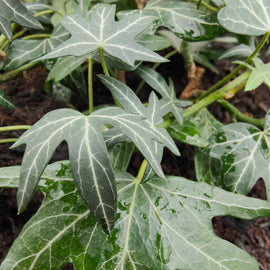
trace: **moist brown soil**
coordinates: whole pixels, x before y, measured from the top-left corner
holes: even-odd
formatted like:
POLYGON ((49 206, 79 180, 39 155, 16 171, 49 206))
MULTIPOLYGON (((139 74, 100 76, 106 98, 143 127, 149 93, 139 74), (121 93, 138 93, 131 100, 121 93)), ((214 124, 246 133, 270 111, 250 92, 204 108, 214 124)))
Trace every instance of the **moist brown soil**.
MULTIPOLYGON (((65 104, 54 100, 43 89, 47 74, 45 68, 39 67, 31 71, 24 72, 21 77, 1 85, 1 89, 5 91, 16 106, 15 110, 0 108, 0 126, 21 125, 32 125, 46 113, 55 109, 68 106, 65 104)), ((270 269, 270 218, 264 218, 253 220, 242 220, 231 217, 215 217, 213 221, 213 227, 216 234, 222 238, 228 240, 246 251, 259 262, 260 269, 270 269)), ((42 201, 43 195, 37 192, 27 210, 19 216, 17 214, 16 189, 0 189, 0 263, 5 257, 14 240, 25 224, 37 210, 42 201)), ((241 91, 230 101, 241 111, 257 118, 262 118, 270 107, 270 93, 266 86, 261 86, 257 90, 246 93, 241 91)), ((195 180, 193 156, 193 147, 177 141, 182 157, 173 156, 169 151, 165 151, 162 166, 165 173, 171 175, 183 176, 189 179, 195 180)), ((187 78, 181 56, 175 56, 170 63, 161 65, 158 70, 165 78, 172 77, 178 96, 187 84, 187 78)), ((10 144, 1 144, 0 149, 0 167, 20 165, 25 147, 20 147, 14 150, 9 150, 10 144)), ((207 89, 231 71, 233 67, 225 61, 221 61, 217 64, 219 74, 206 70, 201 83, 201 89, 207 89)), ((112 103, 112 99, 107 90, 96 80, 94 84, 96 105, 112 103)), ((222 122, 227 123, 232 122, 230 114, 216 103, 208 107, 212 114, 222 122)), ((266 199, 263 180, 259 180, 248 196, 266 199)), ((57 149, 52 161, 67 159, 68 153, 66 145, 62 143, 57 149)), ((139 167, 142 159, 141 155, 136 155, 131 159, 130 172, 135 174, 139 167)), ((140 81, 134 74, 128 73, 126 77, 129 86, 135 90, 140 81)), ((75 109, 82 111, 87 108, 87 104, 74 96, 71 102, 75 109)), ((13 131, 0 134, 0 139, 18 137, 23 131, 13 131)), ((140 93, 140 97, 143 101, 147 100, 150 90, 146 85, 140 93)), ((72 264, 64 266, 64 270, 73 269, 72 264)), ((96 67, 97 72, 101 73, 100 68, 96 67)))

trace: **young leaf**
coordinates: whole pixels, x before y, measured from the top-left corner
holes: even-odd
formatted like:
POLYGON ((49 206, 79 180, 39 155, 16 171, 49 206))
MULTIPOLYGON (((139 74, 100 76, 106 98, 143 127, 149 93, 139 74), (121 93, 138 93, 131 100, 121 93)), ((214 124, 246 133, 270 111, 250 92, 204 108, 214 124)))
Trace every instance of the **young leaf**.
POLYGON ((109 5, 96 4, 88 13, 85 18, 78 12, 63 19, 60 23, 72 34, 71 38, 58 47, 52 52, 39 59, 47 59, 70 55, 77 56, 90 55, 98 55, 99 48, 103 48, 106 53, 133 67, 136 65, 136 61, 144 60, 142 61, 163 62, 167 60, 140 45, 135 41, 135 37, 147 27, 152 22, 153 18, 149 16, 142 16, 136 14, 117 22, 114 20, 115 14, 115 5, 107 6, 109 5))
POLYGON ((141 66, 140 67, 136 69, 136 74, 139 76, 154 89, 161 94, 162 98, 160 102, 160 112, 162 116, 166 115, 168 112, 172 112, 176 118, 180 125, 183 121, 183 111, 182 107, 187 106, 192 104, 192 102, 186 101, 182 101, 177 98, 176 97, 174 88, 172 80, 169 80, 169 84, 168 86, 166 82, 162 76, 154 70, 150 68, 141 66))
POLYGON ((211 134, 223 125, 218 121, 209 113, 207 109, 204 108, 193 114, 185 118, 183 124, 181 125, 175 121, 168 127, 168 131, 173 138, 182 142, 192 145, 200 147, 206 147, 208 144, 208 140, 211 134))
POLYGON ((260 59, 256 58, 253 59, 256 67, 255 68, 249 65, 247 67, 251 69, 252 71, 245 87, 245 91, 250 91, 257 88, 259 86, 263 83, 265 83, 270 89, 270 77, 269 79, 270 73, 270 63, 264 64, 260 59))
POLYGON ((15 106, 14 105, 10 100, 4 91, 0 90, 0 106, 7 107, 5 108, 15 109, 15 106))
POLYGON ((54 29, 50 38, 43 39, 39 40, 27 40, 17 39, 13 41, 9 49, 8 57, 5 65, 5 69, 8 70, 16 69, 25 63, 34 59, 44 54, 49 52, 55 48, 69 37, 69 33, 60 25, 57 25, 54 29))
POLYGON ((139 12, 145 16, 153 16, 155 19, 154 23, 151 26, 151 31, 154 32, 158 29, 159 26, 163 26, 169 29, 177 35, 183 39, 191 41, 196 41, 210 39, 216 36, 221 33, 223 29, 218 22, 215 13, 211 13, 211 14, 198 10, 190 5, 182 1, 174 0, 150 0, 146 5, 144 9, 140 11, 134 10, 130 12, 121 12, 117 14, 121 17, 130 16, 130 14, 139 12))
POLYGON ((267 0, 243 0, 239 1, 231 0, 223 0, 225 3, 225 7, 221 8, 218 14, 218 19, 221 25, 228 30, 232 32, 244 35, 255 36, 263 35, 270 30, 270 2, 267 0))
MULTIPOLYGON (((244 123, 234 123, 225 126, 219 129, 210 137, 208 147, 202 151, 213 159, 220 160, 220 177, 214 176, 219 186, 222 184, 225 189, 242 194, 247 194, 259 178, 262 177, 265 183, 268 200, 270 197, 270 184, 269 180, 270 174, 269 168, 270 162, 269 154, 270 148, 270 126, 266 122, 264 131, 261 131, 256 127, 250 124, 244 123)), ((269 117, 269 113, 268 111, 267 117, 269 117)))
POLYGON ((31 14, 23 4, 18 0, 0 0, 0 33, 4 34, 10 41, 12 38, 11 26, 11 22, 14 22, 23 26, 31 28, 38 29, 42 28, 42 26, 35 17, 34 18, 31 14))
MULTIPOLYGON (((244 251, 230 243, 220 238, 213 232, 212 221, 213 217, 228 215, 246 219, 270 216, 270 206, 269 202, 230 193, 203 183, 198 183, 179 177, 168 177, 166 181, 159 178, 154 178, 143 184, 139 184, 131 175, 123 172, 115 171, 118 188, 118 212, 115 227, 110 235, 105 234, 95 221, 84 203, 78 195, 74 183, 63 178, 69 178, 70 174, 65 166, 59 172, 55 171, 54 177, 59 180, 53 181, 44 174, 39 189, 43 191, 46 195, 42 205, 35 216, 28 222, 14 243, 7 256, 0 266, 1 270, 27 269, 31 270, 48 269, 61 269, 65 263, 72 262, 74 269, 130 269, 134 270, 157 269, 184 269, 191 270, 198 269, 202 270, 217 269, 258 270, 258 263, 244 251)), ((14 179, 19 176, 15 172, 14 179)))

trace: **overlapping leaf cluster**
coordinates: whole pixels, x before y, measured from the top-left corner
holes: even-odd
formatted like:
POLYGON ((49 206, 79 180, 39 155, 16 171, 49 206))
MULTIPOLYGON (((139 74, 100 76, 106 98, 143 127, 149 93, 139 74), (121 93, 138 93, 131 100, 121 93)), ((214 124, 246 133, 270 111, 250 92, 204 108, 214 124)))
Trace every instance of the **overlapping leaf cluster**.
MULTIPOLYGON (((46 196, 36 215, 28 222, 0 267, 1 270, 18 269, 61 269, 65 263, 72 262, 75 269, 248 269, 258 269, 257 263, 242 250, 216 236, 213 231, 212 220, 215 216, 230 215, 246 219, 270 216, 270 203, 235 194, 213 186, 244 194, 248 193, 259 177, 264 178, 268 199, 270 195, 270 165, 270 112, 265 116, 264 131, 250 124, 238 123, 223 126, 205 108, 183 119, 184 108, 192 104, 188 101, 180 101, 176 96, 172 80, 167 83, 163 77, 153 69, 140 64, 144 61, 161 63, 168 61, 154 52, 171 46, 173 41, 154 34, 159 26, 165 27, 183 40, 194 41, 210 39, 223 32, 224 28, 238 34, 260 35, 270 31, 270 5, 268 0, 249 0, 245 1, 219 0, 211 1, 221 8, 218 13, 201 11, 192 5, 178 0, 149 0, 143 10, 133 10, 116 13, 116 8, 131 5, 123 1, 117 5, 111 5, 114 0, 93 1, 83 0, 52 1, 50 6, 47 1, 25 5, 18 1, 0 0, 0 33, 12 40, 11 22, 16 23, 24 27, 39 28, 46 23, 46 38, 36 40, 16 39, 9 45, 5 70, 10 70, 32 61, 43 61, 50 71, 48 79, 77 87, 85 98, 85 83, 80 82, 84 76, 81 64, 94 60, 112 68, 132 70, 158 93, 160 98, 152 91, 146 107, 128 86, 109 76, 99 75, 99 79, 111 92, 120 107, 106 107, 99 109, 87 116, 72 109, 60 109, 47 114, 19 138, 13 147, 27 144, 21 167, 0 168, 0 187, 18 187, 18 207, 20 213, 25 209, 36 189, 41 190, 46 196), (163 150, 166 146, 173 154, 180 155, 172 138, 196 146, 195 157, 196 174, 199 181, 204 183, 196 183, 180 177, 165 177, 161 167, 163 150), (136 147, 149 163, 143 176, 134 177, 126 172, 131 157, 136 147), (57 146, 64 141, 68 143, 69 160, 47 166, 57 146), (58 13, 51 16, 47 14, 36 19, 30 14, 50 8, 58 13), (163 121, 164 116, 169 121, 173 119, 166 131, 163 121)), ((268 66, 254 59, 255 67, 243 63, 253 71, 246 86, 249 91, 263 82, 269 85, 268 66)), ((14 108, 8 98, 0 90, 0 105, 14 108)), ((245 54, 253 51, 249 46, 237 47, 245 54)), ((235 55, 236 48, 224 55, 235 55)))

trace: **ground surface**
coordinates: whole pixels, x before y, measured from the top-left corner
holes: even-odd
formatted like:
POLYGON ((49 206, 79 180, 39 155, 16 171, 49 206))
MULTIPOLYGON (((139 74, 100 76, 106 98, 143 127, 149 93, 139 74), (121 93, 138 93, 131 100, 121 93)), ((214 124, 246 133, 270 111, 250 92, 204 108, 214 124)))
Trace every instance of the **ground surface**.
MULTIPOLYGON (((31 125, 43 116, 47 112, 57 108, 65 107, 65 104, 54 100, 44 92, 43 87, 47 72, 42 68, 38 68, 32 71, 24 73, 22 77, 2 85, 1 89, 5 91, 11 98, 17 108, 15 111, 0 108, 0 126, 19 125, 31 125)), ((245 250, 259 262, 261 269, 270 269, 270 219, 266 218, 248 221, 227 217, 217 217, 213 220, 213 224, 216 234, 245 250)), ((23 214, 17 217, 16 190, 12 189, 0 189, 0 262, 3 260, 17 235, 18 235, 23 226, 38 208, 42 200, 42 194, 38 193, 35 196, 31 204, 23 214)), ((246 93, 241 92, 234 97, 232 101, 242 112, 250 114, 258 118, 263 117, 268 108, 270 108, 270 91, 265 87, 261 87, 257 91, 246 93)), ((180 175, 195 180, 193 157, 193 147, 177 143, 182 154, 180 158, 174 156, 167 152, 165 153, 162 166, 165 173, 173 175, 180 175)), ((176 55, 170 64, 165 64, 157 70, 166 77, 171 76, 175 83, 176 89, 178 96, 187 83, 187 80, 181 57, 176 55)), ((12 151, 9 148, 10 144, 0 145, 0 167, 18 165, 21 163, 24 148, 22 147, 12 151)), ((219 75, 209 71, 206 71, 201 84, 201 89, 206 89, 225 75, 232 69, 232 65, 227 65, 227 62, 219 62, 218 67, 220 71, 219 75)), ((96 105, 111 102, 111 98, 107 94, 106 90, 99 83, 95 84, 96 93, 95 95, 96 105)), ((210 111, 221 121, 227 123, 231 121, 230 115, 217 105, 210 105, 210 111)), ((258 182, 249 195, 251 196, 265 199, 265 190, 262 180, 258 182)), ((65 145, 61 145, 57 150, 52 160, 68 159, 68 154, 67 149, 65 145)), ((130 171, 136 172, 140 164, 141 157, 135 156, 132 160, 130 171)), ((140 81, 133 75, 127 75, 127 80, 129 85, 134 88, 140 81)), ((22 133, 14 130, 14 132, 0 134, 0 138, 17 137, 22 133)), ((74 107, 81 110, 86 108, 85 104, 79 102, 75 99, 74 107)), ((142 99, 146 98, 150 90, 145 86, 140 95, 142 99)), ((72 265, 67 265, 64 270, 72 269, 72 265)))

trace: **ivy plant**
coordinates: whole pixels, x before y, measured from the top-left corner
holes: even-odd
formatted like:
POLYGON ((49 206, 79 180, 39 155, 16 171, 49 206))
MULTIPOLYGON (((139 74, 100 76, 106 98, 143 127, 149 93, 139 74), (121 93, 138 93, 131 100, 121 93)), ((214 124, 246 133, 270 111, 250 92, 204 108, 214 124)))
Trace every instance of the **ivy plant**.
MULTIPOLYGON (((69 108, 55 110, 48 113, 32 126, 20 126, 0 127, 0 132, 26 128, 22 137, 0 140, 0 144, 14 142, 12 149, 25 144, 26 148, 21 166, 0 168, 0 188, 17 188, 18 213, 24 212, 36 190, 43 192, 45 197, 38 211, 24 227, 1 265, 0 270, 21 269, 61 269, 67 263, 72 262, 74 269, 238 269, 259 269, 257 262, 243 250, 217 236, 213 230, 212 219, 217 216, 232 216, 244 219, 270 217, 269 187, 270 171, 270 110, 263 119, 256 119, 243 114, 226 100, 243 88, 248 92, 263 83, 269 86, 269 65, 258 55, 268 40, 270 32, 270 3, 266 0, 250 0, 244 1, 220 0, 211 1, 151 0, 146 2, 115 0, 94 1, 86 0, 50 1, 43 0, 24 3, 19 0, 8 1, 0 0, 0 63, 3 68, 0 77, 0 83, 13 79, 23 71, 43 64, 49 72, 45 88, 60 83, 88 101, 88 110, 84 112, 69 108), (210 60, 194 54, 194 41, 210 41, 227 31, 230 35, 250 37, 250 45, 240 44, 224 53, 222 57, 237 57, 237 67, 229 74, 207 90, 189 96, 189 100, 180 100, 177 96, 173 80, 165 78, 155 69, 175 54, 181 52, 189 75, 196 69, 195 60, 216 71, 214 64, 210 60), (197 181, 164 174, 161 163, 164 148, 170 149, 171 154, 181 156, 175 140, 195 147, 194 161, 197 181), (105 73, 97 75, 98 80, 113 98, 114 104, 94 108, 93 70, 98 64, 105 73), (216 101, 229 111, 237 123, 225 124, 220 122, 207 110, 207 106, 216 101), (259 200, 246 196, 259 178, 264 178, 268 200, 259 200), (69 159, 50 164, 50 160, 59 144, 64 141, 68 144, 69 159), (130 161, 135 152, 139 152, 144 158, 135 176, 128 172, 130 161), (142 80, 137 89, 131 89, 120 75, 129 72, 142 80), (137 95, 145 82, 151 90, 146 103, 142 102, 137 95), (257 41, 254 36, 264 36, 257 41)), ((0 105, 12 109, 16 108, 4 92, 0 90, 0 105)))

